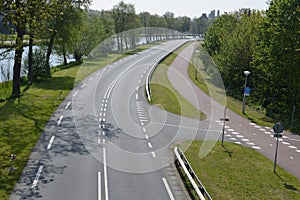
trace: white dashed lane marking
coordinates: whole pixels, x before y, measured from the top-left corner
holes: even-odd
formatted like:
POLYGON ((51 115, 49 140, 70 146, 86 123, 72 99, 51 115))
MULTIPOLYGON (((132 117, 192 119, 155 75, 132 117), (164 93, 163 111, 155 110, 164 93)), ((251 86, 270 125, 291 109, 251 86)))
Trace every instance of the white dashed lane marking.
POLYGON ((261 148, 257 146, 252 146, 253 149, 260 150, 261 148))

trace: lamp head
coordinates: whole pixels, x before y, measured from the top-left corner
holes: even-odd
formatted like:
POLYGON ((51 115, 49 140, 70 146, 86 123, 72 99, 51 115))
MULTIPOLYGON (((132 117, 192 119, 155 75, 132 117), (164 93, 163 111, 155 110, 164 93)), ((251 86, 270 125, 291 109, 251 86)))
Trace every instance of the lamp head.
POLYGON ((247 77, 251 72, 249 71, 244 71, 244 73, 247 77))

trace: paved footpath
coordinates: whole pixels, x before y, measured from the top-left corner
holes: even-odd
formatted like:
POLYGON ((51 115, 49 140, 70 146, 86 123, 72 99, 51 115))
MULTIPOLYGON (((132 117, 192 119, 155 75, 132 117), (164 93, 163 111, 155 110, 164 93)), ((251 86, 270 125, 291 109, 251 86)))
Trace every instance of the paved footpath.
MULTIPOLYGON (((276 140, 273 136, 273 130, 269 127, 263 127, 251 122, 228 109, 227 111, 227 115, 230 119, 230 121, 226 123, 225 130, 225 141, 230 141, 255 149, 273 161, 274 161, 276 140)), ((211 105, 214 101, 190 80, 188 72, 188 64, 193 52, 193 45, 190 45, 178 55, 168 70, 168 77, 173 86, 180 94, 197 108, 207 115, 207 120, 212 119, 211 105), (186 85, 189 85, 189 89, 187 89, 186 85)), ((300 180, 300 136, 286 131, 283 131, 283 138, 279 139, 278 153, 277 164, 284 168, 300 180)), ((223 125, 222 122, 214 119, 218 124, 223 125)))

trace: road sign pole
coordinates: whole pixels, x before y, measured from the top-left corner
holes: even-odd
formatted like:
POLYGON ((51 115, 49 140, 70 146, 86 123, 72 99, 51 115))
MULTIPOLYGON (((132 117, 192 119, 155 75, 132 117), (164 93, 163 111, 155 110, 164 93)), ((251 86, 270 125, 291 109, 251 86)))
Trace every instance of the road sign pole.
POLYGON ((279 139, 277 138, 282 137, 282 136, 281 132, 282 133, 284 129, 283 125, 279 122, 278 122, 274 125, 273 130, 275 134, 274 133, 274 137, 276 137, 276 148, 275 152, 274 167, 274 173, 276 173, 277 158, 278 150, 278 141, 279 139))
POLYGON ((225 117, 226 119, 226 114, 227 106, 225 106, 224 111, 224 120, 223 124, 222 137, 222 145, 224 148, 224 139, 225 125, 226 120, 225 117))
POLYGON ((274 173, 276 173, 276 167, 277 163, 276 165, 277 161, 278 145, 278 138, 277 136, 276 143, 276 149, 275 153, 274 166, 274 173))

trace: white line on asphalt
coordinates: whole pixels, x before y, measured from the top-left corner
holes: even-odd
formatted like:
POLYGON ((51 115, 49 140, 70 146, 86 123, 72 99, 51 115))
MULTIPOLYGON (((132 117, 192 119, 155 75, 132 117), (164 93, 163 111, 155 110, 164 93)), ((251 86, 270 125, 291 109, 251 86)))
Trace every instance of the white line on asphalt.
POLYGON ((240 139, 245 142, 249 142, 249 139, 240 139))
POLYGON ((148 146, 148 147, 152 149, 152 145, 149 141, 148 146))
POLYGON ((138 91, 139 87, 136 87, 136 91, 138 91))
POLYGON ((156 152, 151 152, 151 153, 154 159, 155 158, 157 157, 155 153, 156 152))
POLYGON ((138 100, 138 94, 136 94, 136 100, 138 100))
POLYGON ((103 144, 107 143, 106 142, 106 141, 103 137, 103 144))
POLYGON ((105 104, 104 107, 107 107, 107 104, 105 104))
POLYGON ((98 139, 98 144, 102 143, 101 142, 101 139, 99 137, 98 139))
POLYGON ((300 153, 300 150, 296 150, 296 152, 300 153))
POLYGON ((83 86, 82 84, 80 88, 84 88, 86 85, 86 83, 83 84, 83 86))
POLYGON ((149 136, 147 135, 145 135, 145 137, 148 141, 149 140, 149 136))
POLYGON ((32 188, 36 187, 40 176, 43 168, 43 165, 39 166, 39 168, 35 178, 31 187, 32 188))
POLYGON ((294 159, 291 155, 290 158, 292 161, 294 159))
POLYGON ((236 138, 230 138, 230 140, 236 141, 236 138))
POLYGON ((139 80, 138 83, 141 84, 141 80, 139 80))
POLYGON ((232 132, 236 131, 233 129, 227 129, 228 131, 232 132))
POLYGON ((98 172, 98 200, 101 200, 101 172, 98 172))
POLYGON ((141 122, 141 126, 144 126, 144 124, 145 123, 141 122))
POLYGON ((70 101, 69 101, 66 106, 65 109, 68 109, 71 103, 70 101))
POLYGON ((102 107, 105 105, 102 103, 101 106, 102 107))
MULTIPOLYGON (((102 118, 99 118, 99 122, 103 121, 102 120, 102 118)), ((99 126, 100 126, 100 125, 99 124, 99 126)))
POLYGON ((102 117, 102 114, 104 113, 100 112, 99 116, 102 117))
POLYGON ((101 120, 104 122, 107 120, 104 118, 101 120))
POLYGON ((143 128, 143 131, 146 132, 146 130, 147 129, 143 128))
POLYGON ((79 91, 76 91, 73 96, 74 97, 76 97, 79 91))
POLYGON ((259 150, 262 149, 258 146, 252 146, 253 149, 259 150))
POLYGON ((270 135, 273 133, 267 131, 263 133, 270 135))
POLYGON ((252 142, 246 142, 247 144, 252 146, 256 144, 252 142))
POLYGON ((95 78, 93 77, 92 77, 88 80, 91 81, 95 78))
POLYGON ((55 136, 52 136, 47 147, 47 151, 48 150, 51 148, 52 144, 54 141, 55 136))
POLYGON ((286 142, 282 142, 282 144, 286 145, 290 145, 290 143, 286 142))
POLYGON ((100 74, 100 72, 99 72, 95 75, 99 76, 100 74))
POLYGON ((63 118, 63 116, 60 116, 60 117, 57 123, 58 127, 60 125, 63 118))
POLYGON ((170 188, 166 178, 163 177, 162 180, 164 184, 168 194, 171 200, 175 200, 175 199, 170 188))
POLYGON ((235 142, 235 144, 237 144, 241 145, 241 142, 235 142))
POLYGON ((104 182, 105 186, 104 184, 105 188, 105 200, 106 200, 110 199, 108 197, 108 183, 107 172, 107 168, 106 153, 106 148, 103 148, 103 153, 104 169, 104 182))
POLYGON ((102 135, 105 136, 106 135, 105 131, 102 131, 102 135))
POLYGON ((232 134, 237 135, 241 134, 237 132, 232 132, 232 134))
POLYGON ((236 137, 240 138, 244 138, 244 136, 240 135, 236 135, 236 137))
POLYGON ((103 113, 103 117, 107 116, 106 115, 106 113, 103 113))
POLYGON ((287 146, 292 149, 297 149, 297 147, 295 146, 287 146))

